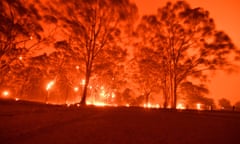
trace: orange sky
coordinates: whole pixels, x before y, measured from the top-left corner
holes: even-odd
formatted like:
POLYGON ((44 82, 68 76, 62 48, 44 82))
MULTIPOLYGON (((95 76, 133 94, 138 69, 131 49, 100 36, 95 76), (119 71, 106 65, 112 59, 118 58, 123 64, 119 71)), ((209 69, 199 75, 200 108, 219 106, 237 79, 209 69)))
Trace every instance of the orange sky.
MULTIPOLYGON (((214 19, 218 30, 222 30, 226 32, 231 38, 235 44, 236 46, 240 48, 240 12, 240 1, 238 0, 187 0, 188 3, 193 7, 202 7, 210 12, 210 16, 214 19)), ((225 74, 221 72, 219 72, 212 78, 210 86, 209 86, 211 93, 209 97, 213 98, 217 101, 219 99, 224 97, 230 100, 233 105, 236 101, 240 101, 240 67, 238 73, 230 74, 225 74)), ((137 5, 139 9, 139 13, 142 14, 152 14, 156 13, 158 7, 165 5, 165 3, 169 0, 131 0, 135 2, 136 2, 137 5)), ((240 65, 240 61, 239 63, 239 67, 240 65)))

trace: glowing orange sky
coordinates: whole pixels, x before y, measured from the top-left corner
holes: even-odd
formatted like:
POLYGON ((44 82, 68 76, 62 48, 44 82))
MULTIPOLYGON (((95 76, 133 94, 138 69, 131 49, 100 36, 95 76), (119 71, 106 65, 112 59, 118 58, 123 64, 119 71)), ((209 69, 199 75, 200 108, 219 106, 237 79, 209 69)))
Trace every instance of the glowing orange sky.
MULTIPOLYGON (((240 11, 240 1, 238 0, 187 0, 188 3, 193 7, 202 7, 210 12, 210 16, 214 19, 218 30, 222 30, 226 32, 231 38, 237 47, 240 48, 240 15, 239 17, 240 11)), ((240 68, 238 73, 230 74, 225 74, 221 72, 220 72, 212 78, 210 86, 209 86, 211 93, 209 97, 214 98, 217 102, 219 99, 224 97, 230 100, 233 105, 236 101, 240 101, 240 68)), ((169 0, 131 0, 136 3, 139 9, 140 16, 142 14, 155 14, 157 10, 157 8, 163 6, 169 0)), ((240 66, 240 62, 239 65, 240 66)))

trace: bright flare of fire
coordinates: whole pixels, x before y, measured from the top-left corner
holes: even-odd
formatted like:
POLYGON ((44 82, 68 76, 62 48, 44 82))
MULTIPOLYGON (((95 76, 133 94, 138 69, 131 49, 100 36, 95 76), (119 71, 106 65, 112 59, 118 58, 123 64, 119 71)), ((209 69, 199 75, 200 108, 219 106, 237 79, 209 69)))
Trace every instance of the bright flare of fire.
POLYGON ((156 104, 156 108, 160 108, 160 105, 158 104, 156 104))
POLYGON ((105 97, 105 92, 104 88, 101 87, 100 97, 101 95, 101 97, 105 97))
POLYGON ((80 89, 78 87, 74 87, 74 91, 76 92, 80 89))
POLYGON ((114 92, 112 92, 112 98, 115 98, 116 96, 114 92))
POLYGON ((86 83, 84 79, 81 81, 81 85, 85 85, 85 83, 86 83))
POLYGON ((7 91, 3 91, 2 95, 5 97, 8 97, 9 96, 9 92, 7 91))
POLYGON ((160 105, 158 104, 154 105, 150 103, 146 103, 148 104, 144 104, 143 107, 146 108, 160 108, 160 105))
POLYGON ((107 104, 103 102, 91 102, 87 101, 86 104, 89 105, 99 106, 102 107, 107 106, 107 104))
POLYGON ((50 81, 47 85, 46 89, 48 92, 49 88, 50 90, 53 85, 54 85, 54 81, 50 81))
POLYGON ((177 105, 177 109, 185 109, 185 108, 182 103, 180 103, 177 105))
POLYGON ((197 110, 201 110, 201 105, 202 104, 198 103, 196 105, 197 110))

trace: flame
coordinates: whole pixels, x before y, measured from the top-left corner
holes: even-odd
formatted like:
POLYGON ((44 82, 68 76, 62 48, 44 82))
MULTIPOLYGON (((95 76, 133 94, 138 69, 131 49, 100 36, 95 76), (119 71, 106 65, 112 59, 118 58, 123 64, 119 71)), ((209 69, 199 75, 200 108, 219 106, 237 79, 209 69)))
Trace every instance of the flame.
POLYGON ((158 104, 152 105, 154 104, 148 103, 146 104, 144 104, 143 107, 146 108, 160 108, 160 105, 158 104))
POLYGON ((185 109, 184 105, 181 103, 179 103, 176 108, 179 109, 185 109))
POLYGON ((74 91, 76 92, 80 89, 78 87, 74 87, 74 91))
POLYGON ((105 97, 106 96, 104 88, 101 87, 100 97, 101 95, 101 97, 105 97))
POLYGON ((112 98, 115 98, 116 96, 114 92, 112 92, 112 98))
POLYGON ((46 89, 47 91, 54 85, 54 81, 50 81, 47 85, 46 89))
POLYGON ((84 79, 81 81, 81 85, 85 85, 86 81, 84 79))
POLYGON ((8 97, 9 96, 9 92, 7 91, 3 91, 2 95, 5 97, 8 97))
POLYGON ((202 104, 198 103, 196 105, 197 110, 201 110, 201 105, 202 104))
POLYGON ((92 105, 102 107, 107 106, 107 104, 103 102, 93 102, 87 101, 86 104, 88 105, 92 105))

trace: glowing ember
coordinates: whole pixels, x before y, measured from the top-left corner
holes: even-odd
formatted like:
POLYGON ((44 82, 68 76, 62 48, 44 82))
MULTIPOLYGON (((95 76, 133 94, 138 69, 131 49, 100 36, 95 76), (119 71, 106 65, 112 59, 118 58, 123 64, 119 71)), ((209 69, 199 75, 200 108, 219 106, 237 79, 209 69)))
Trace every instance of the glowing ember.
POLYGON ((185 109, 185 108, 182 103, 180 103, 177 105, 177 109, 185 109))
POLYGON ((84 79, 83 79, 81 83, 81 85, 85 85, 85 83, 86 83, 84 79))
POLYGON ((158 104, 154 105, 150 103, 146 104, 144 104, 143 107, 146 108, 160 108, 160 105, 158 104))
POLYGON ((101 97, 105 97, 105 93, 104 89, 101 89, 100 95, 101 97))
POLYGON ((22 60, 24 58, 21 56, 19 56, 19 60, 22 60))
POLYGON ((33 38, 31 35, 29 39, 32 40, 33 38))
POLYGON ((144 104, 143 107, 146 108, 147 106, 147 104, 144 104))
POLYGON ((201 105, 202 104, 198 103, 196 105, 197 110, 201 110, 201 105))
POLYGON ((111 106, 118 107, 118 105, 116 104, 114 104, 111 106))
POLYGON ((152 108, 152 106, 149 102, 148 104, 144 104, 144 108, 152 108))
POLYGON ((128 107, 131 105, 127 104, 124 106, 128 107))
POLYGON ((77 65, 76 68, 77 69, 81 68, 77 65))
POLYGON ((76 92, 80 89, 78 87, 74 87, 74 91, 76 92))
POLYGON ((96 102, 92 104, 96 106, 102 106, 100 107, 105 106, 108 104, 101 102, 96 102))
POLYGON ((2 95, 5 97, 8 97, 9 96, 9 92, 7 91, 3 91, 2 95))
POLYGON ((54 81, 50 81, 47 85, 46 89, 48 92, 49 88, 50 90, 53 85, 54 85, 54 81))
POLYGON ((115 98, 116 95, 114 95, 116 94, 112 92, 112 98, 115 98))
POLYGON ((19 99, 20 98, 15 98, 15 101, 18 101, 19 99))

